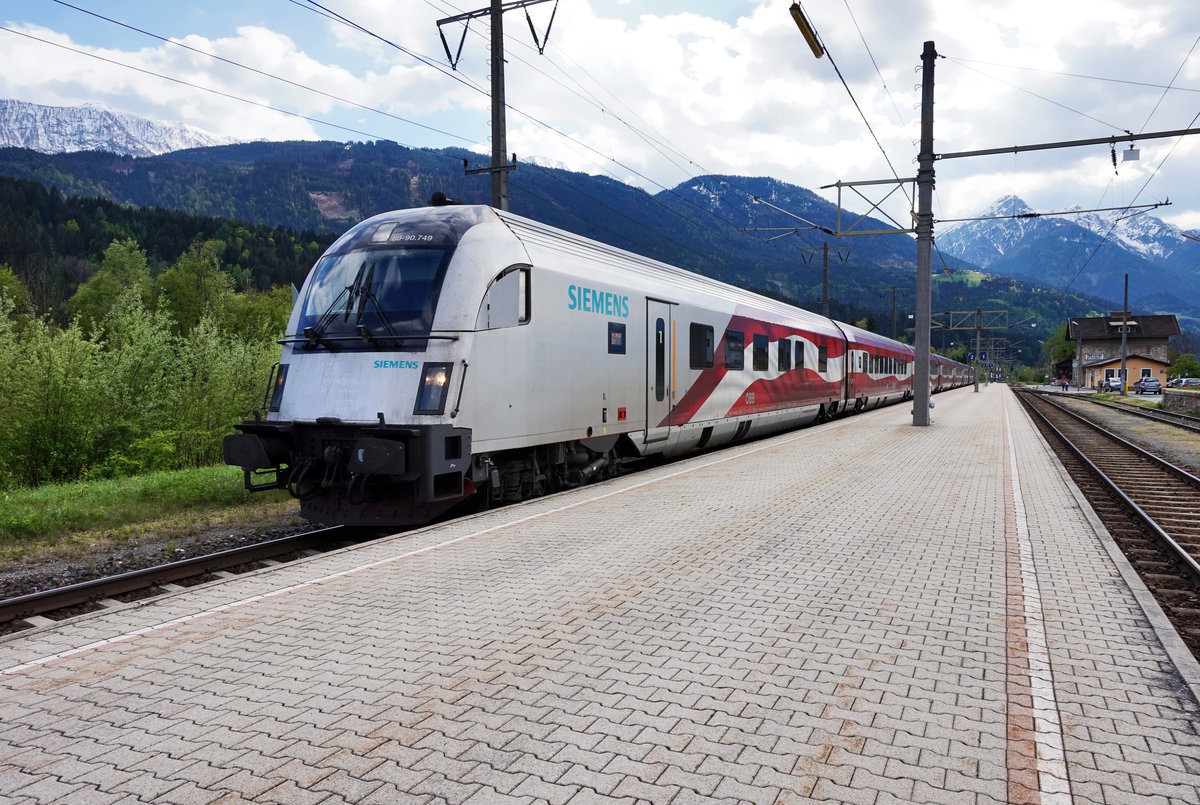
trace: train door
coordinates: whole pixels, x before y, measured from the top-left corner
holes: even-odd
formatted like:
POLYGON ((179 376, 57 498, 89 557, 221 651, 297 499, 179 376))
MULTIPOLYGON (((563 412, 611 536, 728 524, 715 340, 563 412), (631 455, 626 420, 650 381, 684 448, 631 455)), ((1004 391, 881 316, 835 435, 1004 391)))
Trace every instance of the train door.
POLYGON ((664 440, 669 437, 669 419, 672 408, 673 362, 673 336, 672 303, 647 298, 647 354, 646 433, 645 439, 647 443, 664 440))

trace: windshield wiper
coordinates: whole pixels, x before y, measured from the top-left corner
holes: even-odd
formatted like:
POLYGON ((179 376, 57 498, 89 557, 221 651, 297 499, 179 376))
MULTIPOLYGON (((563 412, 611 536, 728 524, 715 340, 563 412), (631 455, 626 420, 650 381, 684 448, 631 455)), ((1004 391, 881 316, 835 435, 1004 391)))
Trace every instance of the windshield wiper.
POLYGON ((340 310, 344 320, 348 319, 351 311, 354 307, 354 299, 362 293, 360 288, 366 263, 366 259, 360 265, 352 283, 343 288, 319 318, 315 324, 303 328, 303 334, 307 341, 306 347, 311 348, 321 345, 323 334, 328 325, 337 317, 341 301, 345 298, 345 306, 340 310))
POLYGON ((364 283, 358 290, 360 297, 357 314, 355 330, 358 336, 366 343, 374 343, 375 337, 368 327, 361 322, 366 311, 366 304, 370 302, 378 319, 384 326, 393 339, 401 338, 392 325, 388 317, 383 310, 378 298, 372 287, 376 265, 374 261, 370 266, 364 283))

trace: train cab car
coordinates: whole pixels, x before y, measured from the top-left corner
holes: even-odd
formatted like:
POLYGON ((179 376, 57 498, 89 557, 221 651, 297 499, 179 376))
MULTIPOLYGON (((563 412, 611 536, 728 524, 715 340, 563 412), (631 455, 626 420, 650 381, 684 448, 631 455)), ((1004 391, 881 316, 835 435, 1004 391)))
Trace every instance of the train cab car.
POLYGON ((650 455, 673 456, 792 428, 898 398, 911 390, 911 349, 895 342, 729 285, 485 206, 439 206, 384 213, 352 227, 318 260, 298 294, 263 408, 225 440, 225 461, 243 469, 248 490, 287 488, 300 502, 303 517, 326 524, 401 526, 426 522, 460 501, 511 502, 608 476, 622 463, 650 455))

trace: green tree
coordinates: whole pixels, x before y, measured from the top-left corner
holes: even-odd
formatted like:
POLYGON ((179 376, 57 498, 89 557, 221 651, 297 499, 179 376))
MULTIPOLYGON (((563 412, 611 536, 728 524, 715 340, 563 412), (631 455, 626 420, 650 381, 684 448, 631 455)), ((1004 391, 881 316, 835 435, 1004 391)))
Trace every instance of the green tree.
POLYGON ((21 485, 34 486, 44 483, 77 479, 84 469, 96 460, 93 437, 100 422, 119 413, 106 410, 101 404, 99 374, 103 358, 98 344, 84 334, 77 323, 63 331, 54 330, 45 321, 35 320, 22 330, 6 368, 10 373, 5 428, 0 429, 0 459, 4 476, 21 485))
POLYGON ((1051 366, 1063 360, 1073 357, 1075 353, 1075 342, 1068 340, 1067 324, 1064 324, 1061 328, 1055 331, 1047 340, 1043 349, 1051 366))
POLYGON ((100 269, 78 288, 67 304, 71 318, 77 320, 85 334, 101 333, 104 329, 104 322, 115 303, 126 289, 135 289, 143 300, 148 300, 152 285, 146 254, 133 239, 112 242, 105 251, 100 269))
POLYGON ((159 308, 168 311, 174 319, 177 332, 187 334, 207 315, 220 315, 233 296, 233 282, 229 275, 222 271, 218 255, 223 246, 219 241, 207 241, 192 245, 172 267, 159 276, 155 284, 155 294, 159 308))
POLYGON ((263 341, 273 341, 281 337, 285 332, 293 304, 290 288, 276 287, 266 292, 248 291, 233 295, 223 310, 221 317, 221 327, 227 333, 242 340, 254 342, 263 341))
POLYGON ((0 297, 6 298, 11 304, 10 315, 28 314, 32 312, 30 305, 30 298, 27 288, 8 264, 0 264, 0 297))
POLYGON ((170 462, 161 453, 138 448, 139 440, 163 427, 173 414, 174 401, 173 386, 177 381, 176 357, 179 347, 170 315, 164 311, 147 311, 136 291, 130 289, 118 299, 111 311, 103 361, 99 369, 101 406, 113 414, 104 419, 94 431, 92 452, 96 459, 88 468, 88 475, 95 477, 107 477, 168 468, 170 462))
POLYGON ((1200 377, 1200 362, 1194 354, 1187 353, 1178 355, 1175 360, 1168 369, 1168 376, 1172 378, 1183 377, 1200 377))
POLYGON ((261 403, 270 366, 279 359, 279 349, 273 340, 251 341, 228 337, 214 317, 205 316, 186 338, 180 338, 176 361, 177 380, 172 386, 175 401, 168 419, 178 468, 219 463, 222 459, 221 447, 222 437, 231 431, 233 425, 261 403))

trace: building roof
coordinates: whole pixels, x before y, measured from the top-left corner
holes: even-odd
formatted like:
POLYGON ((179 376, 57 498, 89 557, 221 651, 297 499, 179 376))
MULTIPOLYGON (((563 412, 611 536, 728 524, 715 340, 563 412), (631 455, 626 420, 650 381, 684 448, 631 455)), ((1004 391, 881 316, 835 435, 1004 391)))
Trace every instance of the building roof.
MULTIPOLYGON (((1115 312, 1103 317, 1081 318, 1072 317, 1069 321, 1067 337, 1069 341, 1080 340, 1108 340, 1121 338, 1120 327, 1122 323, 1122 312, 1115 312)), ((1125 314, 1128 327, 1127 338, 1165 338, 1182 333, 1176 316, 1172 314, 1160 315, 1141 315, 1125 314)))

